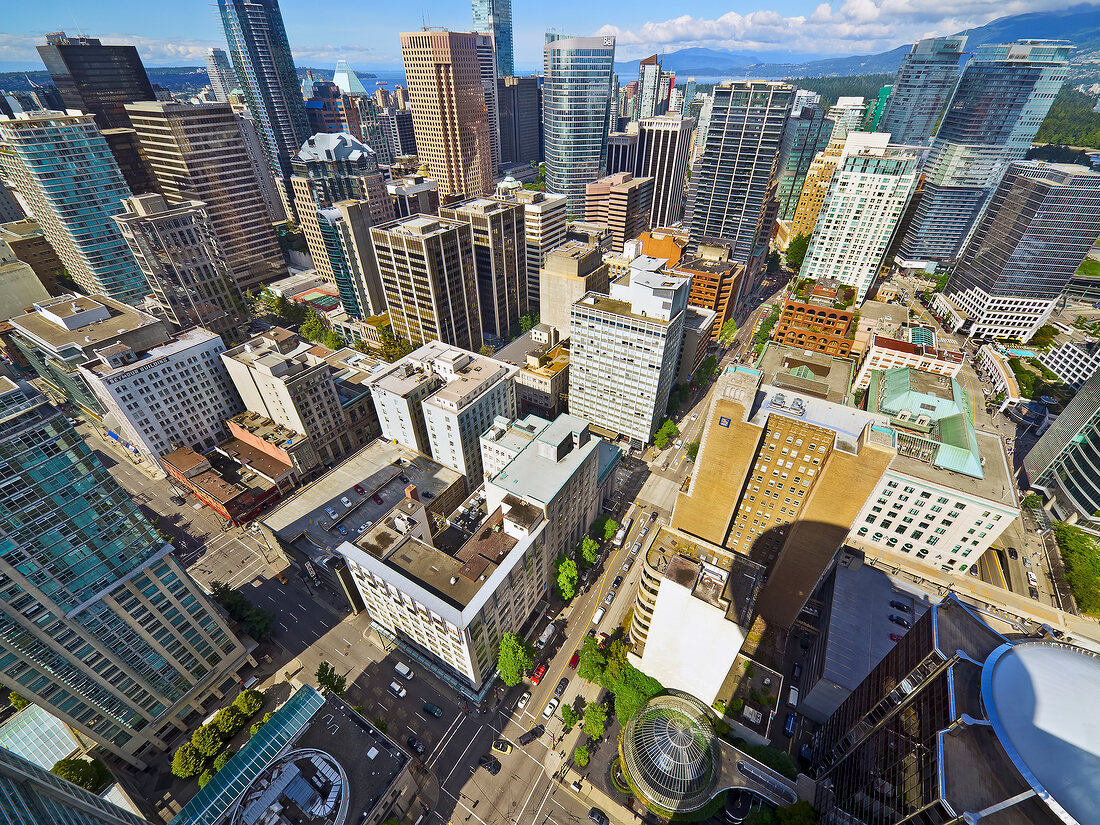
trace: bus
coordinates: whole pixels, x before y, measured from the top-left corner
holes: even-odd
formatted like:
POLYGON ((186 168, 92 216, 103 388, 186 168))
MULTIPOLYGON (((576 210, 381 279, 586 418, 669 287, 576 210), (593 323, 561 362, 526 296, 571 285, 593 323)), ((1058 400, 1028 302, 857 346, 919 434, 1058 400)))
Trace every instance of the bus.
POLYGON ((617 532, 613 540, 613 546, 617 548, 622 546, 623 542, 633 526, 633 518, 628 518, 623 524, 617 532))

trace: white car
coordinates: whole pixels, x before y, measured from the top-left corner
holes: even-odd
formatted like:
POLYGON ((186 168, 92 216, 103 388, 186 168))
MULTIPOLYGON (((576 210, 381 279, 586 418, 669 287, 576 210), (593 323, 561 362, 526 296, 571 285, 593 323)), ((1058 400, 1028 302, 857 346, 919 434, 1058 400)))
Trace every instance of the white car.
POLYGON ((691 417, 691 421, 696 421, 698 418, 699 413, 695 412, 697 413, 693 413, 691 417))
POLYGON ((674 444, 675 449, 680 449, 683 445, 683 440, 681 439, 677 439, 674 444))
POLYGON ((544 719, 548 720, 553 716, 554 712, 558 706, 560 700, 557 698, 552 698, 545 708, 542 715, 543 715, 544 719))
POLYGON ((352 503, 349 498, 345 496, 346 497, 341 497, 341 502, 345 507, 350 509, 352 507, 352 503))
POLYGON ((515 708, 518 710, 524 708, 529 701, 531 697, 530 692, 524 692, 516 703, 515 708))
POLYGON ((373 526, 373 521, 368 521, 363 524, 357 529, 357 533, 361 533, 373 526))

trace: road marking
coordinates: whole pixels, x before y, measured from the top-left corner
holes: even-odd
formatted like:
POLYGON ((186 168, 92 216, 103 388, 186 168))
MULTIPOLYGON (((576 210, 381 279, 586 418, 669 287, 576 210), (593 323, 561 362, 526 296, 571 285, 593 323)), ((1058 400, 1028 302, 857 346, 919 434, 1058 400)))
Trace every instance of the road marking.
POLYGON ((280 621, 280 626, 282 627, 284 631, 288 631, 288 629, 286 625, 281 622, 280 621))
MULTIPOLYGON (((474 742, 474 738, 472 735, 470 739, 459 758, 456 762, 447 776, 440 784, 442 789, 444 787, 460 764, 464 764, 465 760, 466 754, 474 742)), ((442 752, 442 746, 439 751, 442 752)))
POLYGON ((343 640, 346 644, 350 645, 353 643, 344 638, 342 638, 342 642, 343 640))
POLYGON ((448 743, 463 720, 463 714, 459 713, 451 724, 440 743, 437 752, 428 764, 427 767, 431 768, 438 759, 444 748, 448 743))

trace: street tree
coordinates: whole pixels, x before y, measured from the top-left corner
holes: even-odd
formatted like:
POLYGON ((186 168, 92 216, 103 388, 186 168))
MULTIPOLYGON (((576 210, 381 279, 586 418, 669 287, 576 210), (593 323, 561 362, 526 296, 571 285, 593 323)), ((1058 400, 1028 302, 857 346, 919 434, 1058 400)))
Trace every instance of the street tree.
POLYGON ((561 716, 564 728, 568 730, 575 726, 580 720, 579 716, 572 706, 568 705, 563 705, 561 709, 561 716))
POLYGON ((218 711, 211 720, 211 724, 226 738, 230 738, 242 727, 245 722, 245 718, 238 708, 231 705, 218 711))
POLYGON ((786 252, 786 256, 788 267, 795 272, 798 272, 803 264, 808 248, 810 237, 808 234, 798 234, 789 243, 786 252))
POLYGON ((241 692, 233 701, 233 706, 237 708, 245 717, 250 717, 254 715, 263 707, 264 702, 264 698, 262 693, 256 690, 246 689, 241 692))
POLYGON ((511 687, 519 683, 533 664, 534 652, 530 645, 521 637, 517 634, 512 632, 504 632, 500 642, 498 656, 498 668, 502 682, 511 687))
POLYGON ((17 713, 27 707, 31 703, 26 698, 13 691, 8 694, 9 701, 12 707, 13 707, 17 713))
POLYGON ((590 760, 590 756, 589 749, 584 745, 580 745, 575 748, 574 753, 574 761, 578 768, 582 768, 586 767, 590 760))
POLYGON ((693 462, 697 459, 700 446, 700 442, 696 441, 697 442, 692 442, 687 445, 686 452, 687 459, 693 462))
POLYGON ((319 687, 322 693, 332 693, 342 698, 345 692, 347 684, 347 680, 345 675, 338 674, 333 665, 327 661, 323 661, 318 665, 315 676, 319 687))
POLYGON ((600 547, 599 543, 590 537, 586 536, 582 539, 581 546, 582 557, 587 566, 592 566, 599 560, 600 547))
POLYGON ((664 449, 679 433, 678 429, 675 424, 671 419, 666 419, 658 430, 654 438, 654 444, 657 449, 664 449))
POLYGON ((722 345, 727 346, 731 344, 738 329, 736 321, 731 318, 723 323, 720 329, 719 336, 719 341, 722 345))
POLYGON ((603 537, 605 541, 614 538, 619 528, 619 522, 612 518, 608 518, 604 521, 603 530, 603 537))
POLYGON ((224 741, 223 737, 219 731, 213 726, 208 724, 200 727, 192 733, 191 743, 202 757, 212 757, 222 748, 224 741))
POLYGON ((556 585, 559 597, 567 601, 573 598, 576 592, 579 576, 576 562, 563 554, 557 557, 555 564, 557 572, 556 585))
POLYGON ((590 703, 586 705, 584 712, 584 732, 595 740, 599 740, 603 735, 606 729, 607 709, 606 705, 590 703))

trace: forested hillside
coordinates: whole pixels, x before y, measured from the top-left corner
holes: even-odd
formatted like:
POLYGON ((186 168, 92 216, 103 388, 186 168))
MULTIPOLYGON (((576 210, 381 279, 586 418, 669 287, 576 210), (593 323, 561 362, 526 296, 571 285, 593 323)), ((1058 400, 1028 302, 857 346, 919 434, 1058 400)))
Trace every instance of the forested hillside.
POLYGON ((1097 99, 1065 85, 1054 99, 1052 106, 1036 137, 1035 142, 1100 149, 1100 114, 1091 110, 1097 103, 1097 99))

